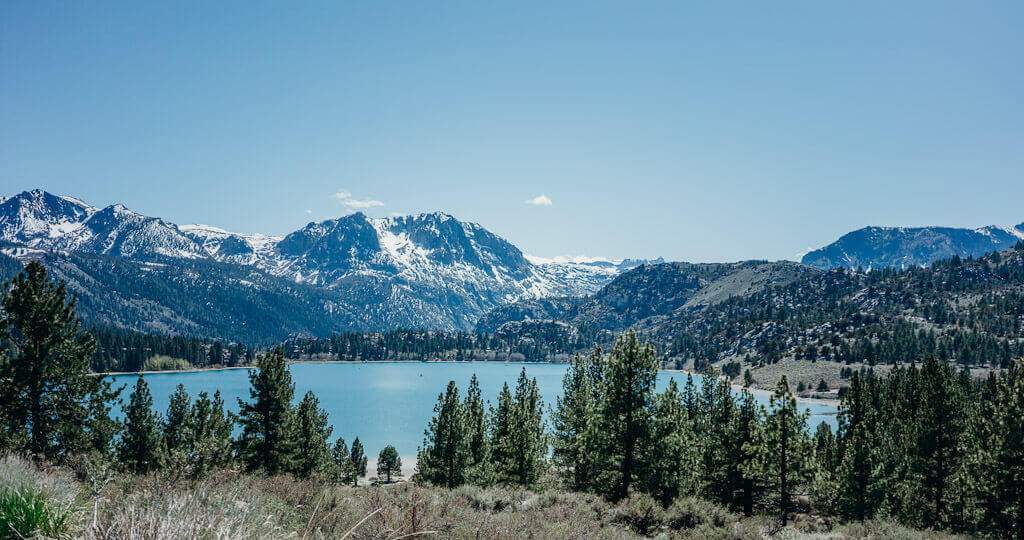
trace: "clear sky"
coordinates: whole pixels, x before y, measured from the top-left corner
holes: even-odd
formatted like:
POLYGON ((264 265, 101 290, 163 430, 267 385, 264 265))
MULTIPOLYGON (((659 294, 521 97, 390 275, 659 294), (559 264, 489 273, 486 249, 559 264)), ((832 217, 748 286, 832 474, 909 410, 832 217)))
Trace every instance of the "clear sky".
POLYGON ((361 207, 372 216, 440 210, 481 224, 532 254, 652 257, 697 261, 791 258, 863 225, 999 225, 1024 222, 1024 3, 979 1, 789 2, 420 2, 50 2, 13 0, 0 3, 0 192, 8 194, 36 187, 76 196, 98 206, 116 203, 179 223, 206 223, 237 231, 278 234, 361 207))

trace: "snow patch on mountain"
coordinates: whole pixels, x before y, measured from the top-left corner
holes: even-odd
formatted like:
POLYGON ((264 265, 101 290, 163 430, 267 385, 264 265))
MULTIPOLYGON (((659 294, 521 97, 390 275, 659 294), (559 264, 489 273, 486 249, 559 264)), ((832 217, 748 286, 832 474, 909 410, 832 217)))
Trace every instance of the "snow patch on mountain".
POLYGON ((623 271, 645 262, 579 256, 548 259, 526 256, 516 247, 476 223, 464 222, 441 212, 373 219, 359 212, 320 222, 313 222, 283 237, 255 234, 239 234, 209 225, 195 224, 178 226, 163 219, 145 216, 118 204, 99 209, 71 197, 60 197, 36 189, 0 200, 0 239, 33 249, 112 255, 135 259, 160 256, 182 259, 205 259, 253 268, 294 282, 340 291, 357 303, 385 301, 396 313, 382 316, 437 328, 470 329, 478 316, 499 305, 525 298, 581 296, 593 293, 623 271))

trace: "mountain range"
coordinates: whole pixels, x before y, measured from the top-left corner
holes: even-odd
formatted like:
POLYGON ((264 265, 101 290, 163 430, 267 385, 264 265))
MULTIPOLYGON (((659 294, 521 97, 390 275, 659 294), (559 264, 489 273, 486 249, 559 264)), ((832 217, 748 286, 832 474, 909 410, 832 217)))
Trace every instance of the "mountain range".
POLYGON ((33 190, 0 199, 0 277, 10 277, 27 259, 39 259, 79 297, 78 309, 87 322, 149 332, 191 335, 260 344, 297 336, 321 336, 345 330, 370 331, 404 328, 496 333, 527 332, 532 323, 614 332, 630 326, 651 329, 676 328, 678 321, 714 306, 805 281, 833 268, 917 268, 954 256, 973 258, 1010 247, 1024 239, 1024 226, 965 229, 942 227, 901 228, 869 227, 846 234, 830 245, 806 254, 801 262, 667 263, 663 260, 545 259, 530 256, 481 226, 440 212, 377 219, 358 213, 309 224, 285 236, 234 233, 208 225, 181 225, 136 213, 117 203, 100 209, 75 198, 33 190))
POLYGON ((800 259, 803 264, 822 269, 841 268, 862 268, 867 270, 881 268, 904 268, 927 265, 936 261, 958 256, 962 258, 977 257, 989 252, 1007 249, 1024 239, 1024 223, 1014 226, 988 226, 974 229, 945 227, 887 227, 869 226, 846 234, 827 246, 807 253, 800 259))
POLYGON ((798 370, 808 383, 825 377, 834 383, 851 364, 888 365, 918 362, 930 355, 972 367, 1005 367, 1024 356, 1024 242, 1015 247, 976 258, 953 258, 922 266, 866 272, 842 268, 823 270, 792 262, 751 261, 723 264, 670 263, 640 267, 619 276, 592 296, 554 301, 523 300, 497 309, 481 318, 478 329, 500 336, 516 335, 536 342, 536 348, 552 350, 580 335, 593 336, 596 344, 609 345, 620 330, 634 328, 676 367, 702 370, 714 364, 735 376, 748 368, 763 384, 777 381, 776 363, 803 363, 798 370))
POLYGON ((496 307, 524 298, 585 295, 596 291, 616 275, 647 261, 570 260, 548 261, 528 258, 515 246, 477 224, 464 222, 442 212, 378 219, 357 213, 308 225, 283 237, 235 233, 207 225, 181 225, 137 213, 117 204, 98 209, 78 199, 35 190, 0 199, 0 253, 18 259, 37 258, 45 261, 56 275, 66 280, 93 322, 150 331, 178 332, 236 339, 252 339, 256 328, 267 331, 256 310, 280 311, 281 320, 264 339, 279 339, 295 333, 404 327, 450 330, 471 330, 479 316, 496 307), (210 325, 201 311, 217 312, 230 303, 242 312, 223 316, 238 323, 210 325), (316 324, 295 326, 283 320, 289 317, 295 320, 320 319, 316 324), (292 310, 311 311, 300 315, 292 310))

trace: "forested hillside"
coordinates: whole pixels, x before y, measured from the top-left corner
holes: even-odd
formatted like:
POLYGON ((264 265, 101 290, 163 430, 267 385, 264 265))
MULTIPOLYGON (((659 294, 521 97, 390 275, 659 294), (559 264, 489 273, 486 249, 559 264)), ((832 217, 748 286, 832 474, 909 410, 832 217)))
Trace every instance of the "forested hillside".
POLYGON ((702 369, 716 363, 733 371, 762 368, 784 360, 872 365, 916 362, 929 355, 967 366, 1005 367, 1024 352, 1024 244, 976 259, 954 257, 928 266, 902 270, 884 269, 867 272, 847 269, 820 271, 793 263, 739 263, 735 265, 699 265, 665 264, 637 268, 622 275, 593 296, 560 304, 557 309, 533 310, 520 308, 521 303, 491 313, 484 319, 491 329, 516 324, 558 322, 567 333, 584 331, 599 338, 626 327, 636 327, 644 336, 663 347, 674 364, 702 369), (545 320, 532 317, 535 313, 548 316, 545 320))
POLYGON ((256 351, 241 344, 207 340, 192 337, 146 334, 108 327, 93 327, 89 331, 97 343, 90 367, 96 372, 112 372, 250 365, 256 360, 256 351))

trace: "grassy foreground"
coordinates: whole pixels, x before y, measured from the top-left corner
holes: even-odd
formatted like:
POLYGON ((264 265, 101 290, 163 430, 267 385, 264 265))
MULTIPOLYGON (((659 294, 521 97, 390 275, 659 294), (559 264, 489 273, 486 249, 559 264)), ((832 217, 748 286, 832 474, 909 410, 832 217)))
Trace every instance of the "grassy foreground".
POLYGON ((696 499, 681 499, 665 510, 643 495, 613 505, 594 495, 548 490, 543 492, 501 487, 486 489, 470 486, 449 490, 406 483, 385 486, 353 488, 282 476, 267 477, 224 470, 195 481, 168 473, 144 476, 121 475, 110 477, 92 467, 81 467, 78 476, 68 468, 40 468, 21 458, 7 457, 0 460, 0 538, 45 537, 120 538, 354 538, 638 538, 762 538, 769 534, 782 538, 939 538, 937 534, 917 532, 881 521, 833 527, 818 518, 803 515, 781 531, 766 517, 743 518, 721 507, 696 499))

